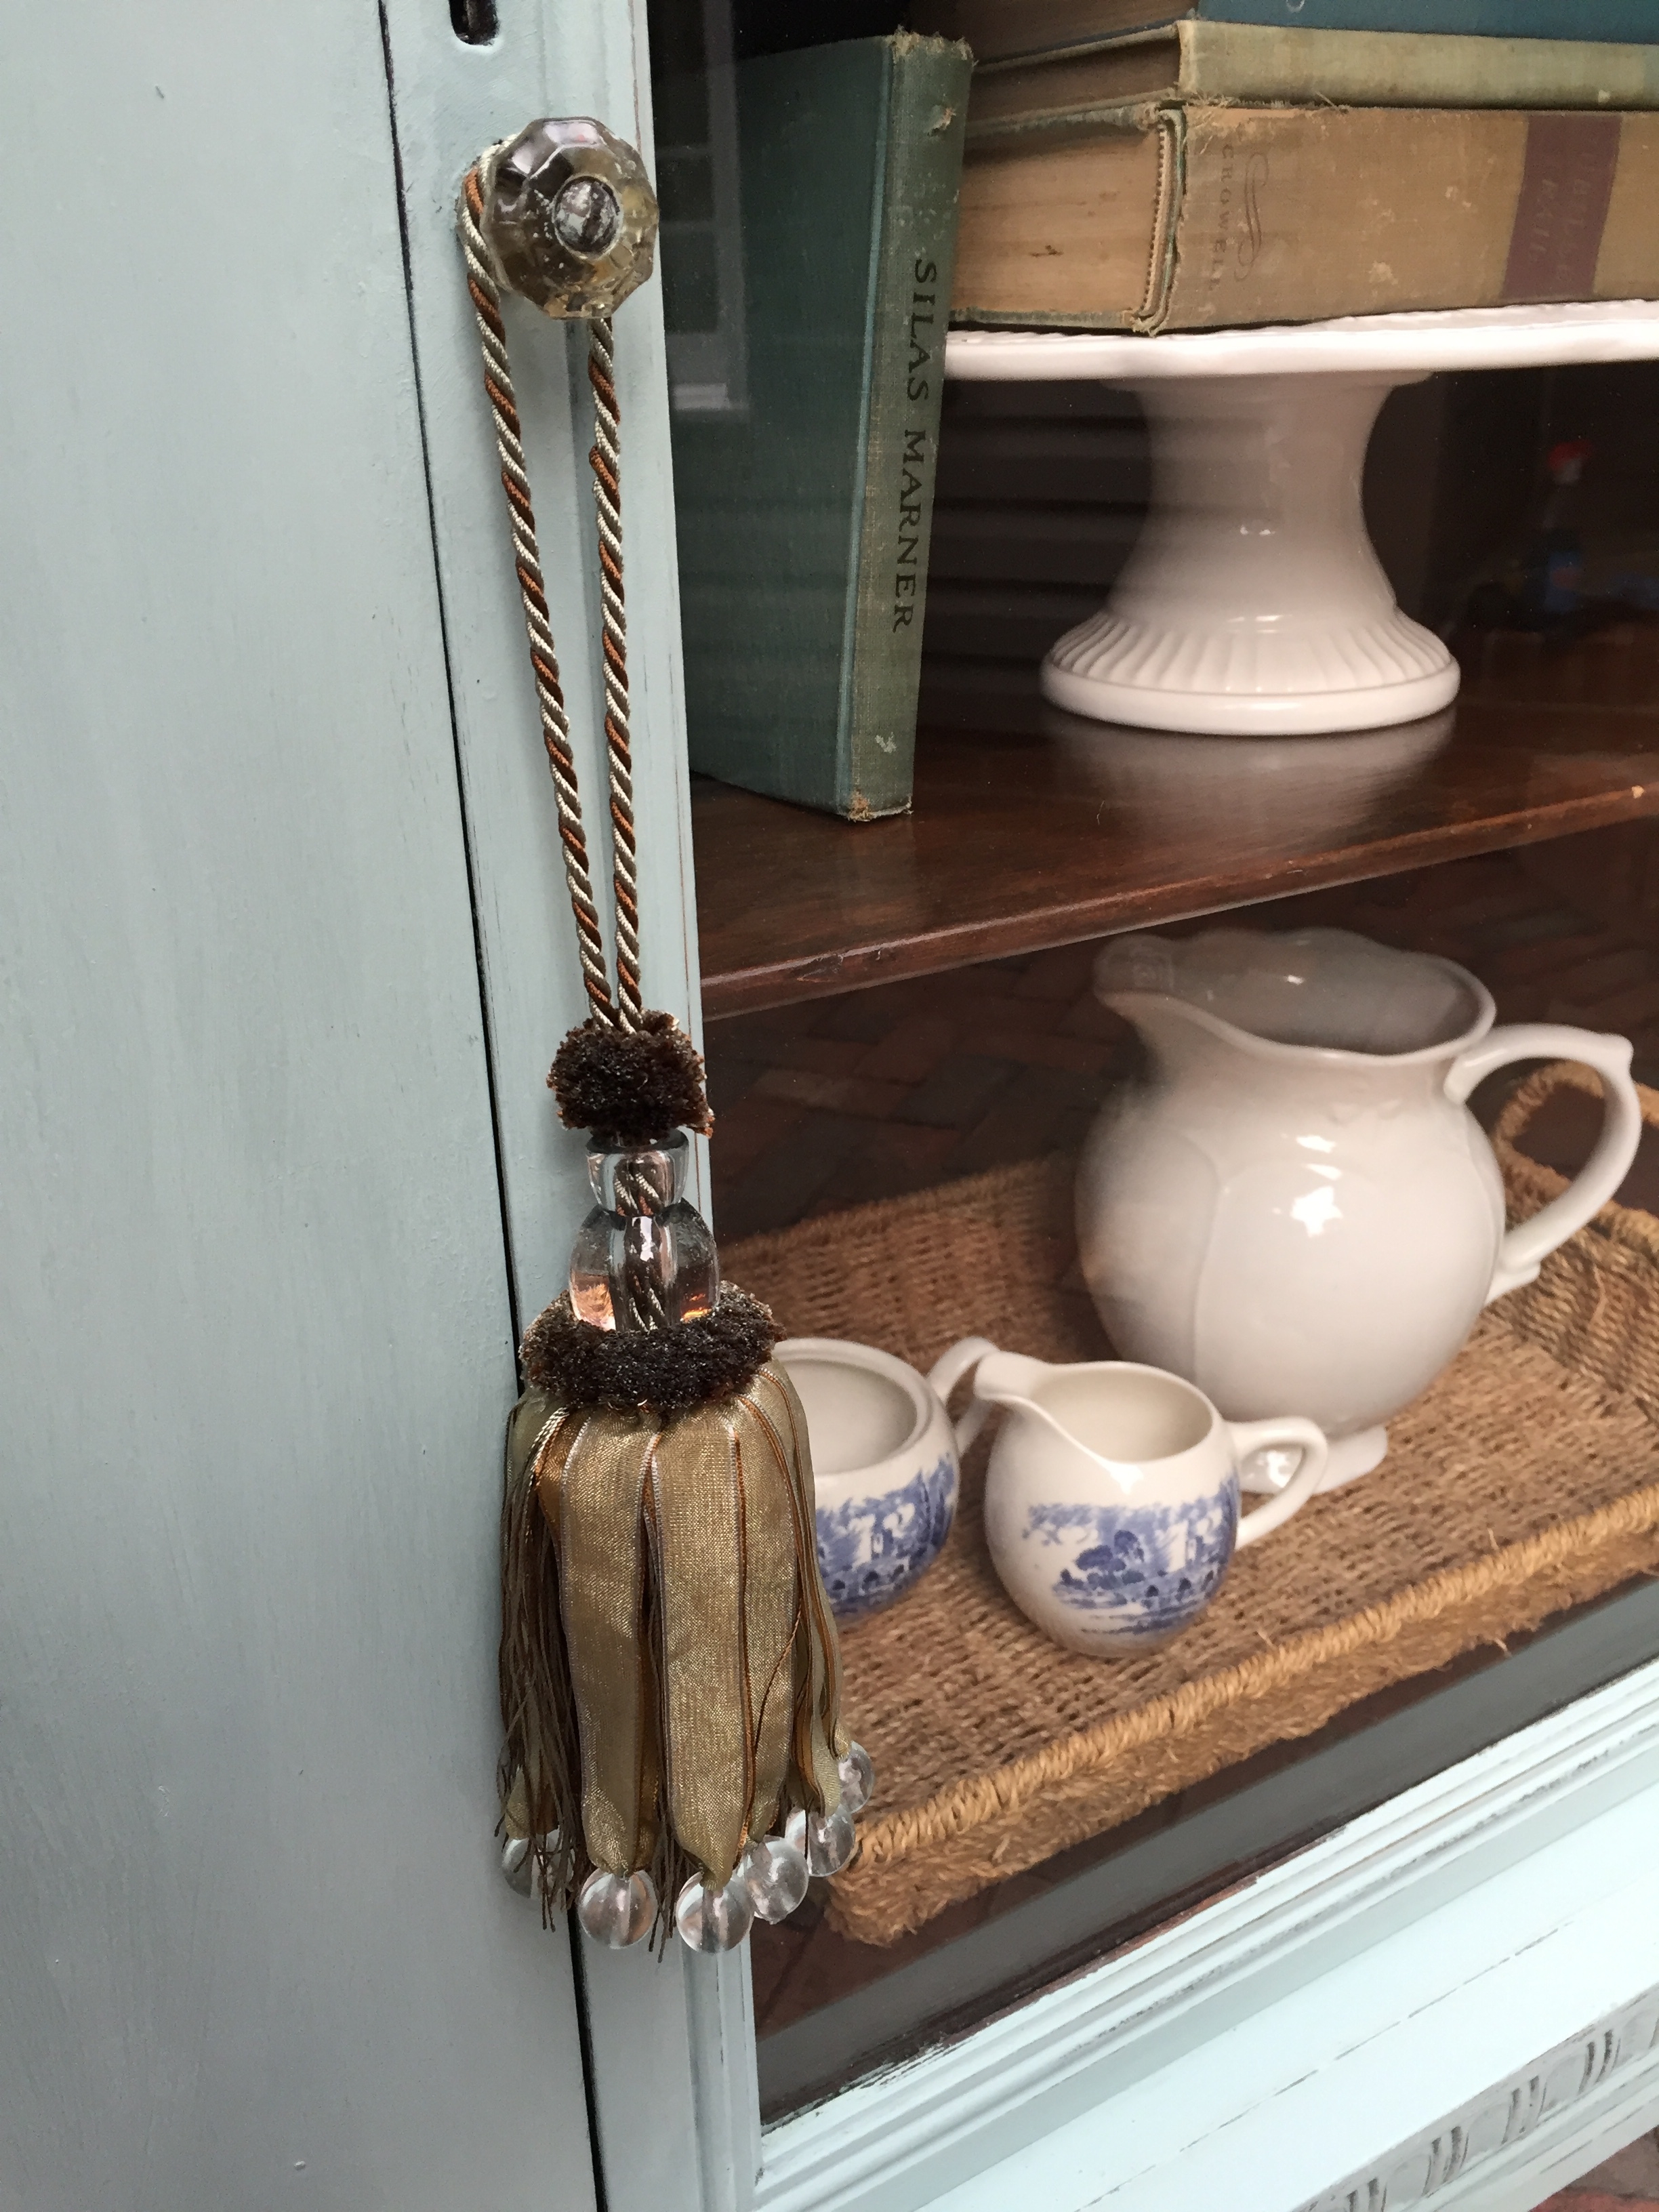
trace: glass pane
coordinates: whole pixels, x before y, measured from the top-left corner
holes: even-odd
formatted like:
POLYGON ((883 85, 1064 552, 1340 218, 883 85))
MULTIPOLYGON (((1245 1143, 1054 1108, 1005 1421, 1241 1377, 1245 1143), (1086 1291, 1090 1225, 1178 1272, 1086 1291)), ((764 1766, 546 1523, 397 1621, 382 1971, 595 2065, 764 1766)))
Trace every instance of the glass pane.
MULTIPOLYGON (((1297 1126, 1304 1181, 1243 1238, 1279 1257, 1218 1315, 1147 1318, 1201 1237, 1151 1147, 1115 1188, 1109 1237, 1072 1193, 1092 1134, 1148 1097, 1176 1049, 1126 996, 1197 1005, 1254 1041, 1200 1079, 1228 1099, 1266 1081, 1256 1048, 1389 1058, 1499 1022, 1561 1022, 1632 1038, 1638 1080, 1659 1085, 1659 374, 1651 365, 1459 374, 1395 390, 1365 450, 1364 522, 1401 610, 1461 657, 1466 685, 1455 713, 1342 737, 1201 738, 1092 721, 1044 702, 1036 670, 1057 639, 1095 616, 1147 537, 1157 406, 1106 380, 939 382, 943 280, 892 261, 894 178, 924 180, 897 135, 905 88, 872 46, 897 27, 897 7, 651 0, 708 1066, 716 1115, 713 1216, 731 1276, 771 1299, 787 1330, 872 1346, 921 1374, 960 1335, 1071 1367, 1125 1355, 1176 1376, 1137 1400, 1144 1449, 1073 1382, 1062 1440, 1121 1468, 1176 1460, 1179 1393, 1221 1371, 1201 1346, 1271 1310, 1286 1237, 1342 1251, 1344 1208, 1370 1205, 1408 1256, 1435 1232, 1423 1182, 1382 1171, 1371 1199, 1322 1154, 1323 1122, 1297 1126), (1291 979, 1255 951, 1193 951, 1219 917, 1254 933, 1355 932, 1372 951, 1315 951, 1291 979), (905 410, 882 414, 884 316, 902 329, 905 410)), ((1489 1268, 1454 1327, 1402 1261, 1358 1324, 1373 1334, 1419 1313, 1428 1353, 1382 1420, 1327 1420, 1354 1481, 1235 1561, 1230 1476, 1147 1519, 1073 1493, 1036 1499, 1012 1535, 1013 1432, 1042 1404, 1008 1378, 982 1437, 904 1468, 878 1509, 855 1485, 904 1382, 804 1378, 819 1480, 820 1556, 843 1619, 848 1717, 877 1759, 865 1856, 751 1942, 763 2111, 773 2119, 892 2057, 963 2032, 1659 1650, 1659 1589, 1640 1574, 1584 1568, 1486 1624, 1270 1691, 1248 1666, 1486 1551, 1508 1558, 1536 1516, 1577 1523, 1655 1468, 1644 1394, 1498 1302, 1478 1383, 1433 1383, 1479 1315, 1489 1268), (1504 1420, 1600 1377, 1611 1423, 1559 1503, 1522 1490, 1479 1536, 1425 1504, 1455 1463, 1490 1484, 1504 1474, 1504 1420), (1140 1620, 1173 1638, 1119 1649, 1140 1620)), ((1588 1159, 1598 1122, 1594 1091, 1556 1085, 1506 1152, 1518 1212, 1588 1159)), ((1328 1350, 1314 1315, 1306 1387, 1258 1404, 1243 1384, 1203 1381, 1219 1421, 1310 1413, 1322 1376, 1364 1364, 1328 1350)), ((1238 1445, 1248 1510, 1313 1462, 1283 1436, 1238 1445)), ((1535 1068, 1498 1068, 1470 1100, 1488 1133, 1535 1068)), ((1659 1162, 1650 1134, 1623 1188, 1626 1206, 1659 1210, 1659 1162)), ((1200 507, 1230 465, 1224 440, 1194 479, 1200 507)), ((1454 1152, 1491 1165, 1486 1141, 1456 1119, 1454 1152)))
MULTIPOLYGON (((954 2033, 1103 1954, 1445 1765, 1659 1650, 1659 1589, 1640 1581, 1508 1639, 1508 1655, 1489 1644, 1358 1699, 1310 1735, 1252 1752, 1092 1838, 980 1887, 889 1942, 855 1941, 831 1920, 831 1884, 815 1883, 807 1906, 780 1928, 757 1928, 751 1941, 763 2112, 774 2118, 874 2064, 954 2033)), ((709 1024, 705 1042, 720 1131, 714 1148, 715 1217, 740 1280, 748 1237, 842 1220, 855 1209, 1058 1156, 1068 1164, 1135 1061, 1133 1036, 1089 988, 1092 944, 709 1024)), ((1527 854, 1495 855, 1253 910, 1253 927, 1357 929, 1371 940, 1455 959, 1487 979, 1501 1019, 1551 1017, 1633 1034, 1638 1080, 1659 1082, 1659 955, 1638 916, 1626 925, 1575 902, 1575 884, 1652 867, 1659 852, 1644 827, 1595 834, 1527 854)), ((1537 1119, 1528 1139, 1539 1158, 1565 1173, 1581 1164, 1595 1131, 1594 1102, 1579 1097, 1537 1119)), ((882 1625, 920 1592, 886 1613, 843 1625, 852 1722, 881 1662, 882 1625)), ((940 1760, 924 1753, 884 1768, 878 1744, 876 1814, 915 1801, 917 1774, 940 1779, 940 1760)), ((1659 1210, 1659 1144, 1647 1139, 1623 1198, 1659 1210)), ((987 1456, 983 1443, 965 1455, 958 1540, 976 1520, 987 1456)), ((1489 1127, 1517 1079, 1506 1073, 1475 1093, 1479 1117, 1489 1127)), ((1079 1337, 1098 1326, 1077 1282, 1072 1286, 1079 1337)), ((879 1702, 887 1713, 904 1701, 890 1681, 879 1702)), ((988 1675, 983 1697, 1012 1694, 988 1675)))

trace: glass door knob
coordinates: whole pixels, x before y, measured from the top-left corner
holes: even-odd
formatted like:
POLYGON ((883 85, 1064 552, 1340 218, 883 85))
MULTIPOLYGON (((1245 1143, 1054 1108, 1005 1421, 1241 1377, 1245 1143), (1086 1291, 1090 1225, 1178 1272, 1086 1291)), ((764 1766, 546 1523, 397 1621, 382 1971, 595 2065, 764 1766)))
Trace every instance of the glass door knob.
POLYGON ((659 218, 657 200, 638 150, 590 118, 540 118, 485 156, 480 169, 483 233, 504 283, 552 319, 593 319, 607 316, 651 274, 659 218))

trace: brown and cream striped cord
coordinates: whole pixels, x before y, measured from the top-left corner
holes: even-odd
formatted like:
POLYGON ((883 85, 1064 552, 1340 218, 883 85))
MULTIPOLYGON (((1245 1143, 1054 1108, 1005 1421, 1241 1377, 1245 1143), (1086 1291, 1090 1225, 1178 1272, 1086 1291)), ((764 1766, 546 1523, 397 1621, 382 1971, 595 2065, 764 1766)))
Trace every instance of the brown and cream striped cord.
POLYGON ((641 1016, 636 858, 629 714, 619 451, 620 422, 615 387, 613 334, 609 317, 590 322, 588 372, 595 405, 595 441, 588 457, 593 472, 601 578, 606 753, 612 838, 612 875, 616 925, 617 993, 612 1000, 604 936, 594 896, 574 760, 550 617, 498 284, 482 228, 483 196, 477 166, 465 178, 459 223, 483 357, 483 380, 493 416, 544 740, 556 793, 567 884, 575 922, 585 988, 595 1017, 611 1026, 636 1030, 641 1016))

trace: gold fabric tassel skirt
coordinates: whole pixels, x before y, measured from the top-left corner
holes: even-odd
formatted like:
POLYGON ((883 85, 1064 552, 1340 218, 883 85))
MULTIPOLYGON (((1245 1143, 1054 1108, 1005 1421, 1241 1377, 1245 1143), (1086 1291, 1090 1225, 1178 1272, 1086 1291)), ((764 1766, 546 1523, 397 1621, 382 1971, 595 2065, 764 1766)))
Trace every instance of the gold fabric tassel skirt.
POLYGON ((670 1911, 687 1882, 701 1881, 712 1914, 750 1851, 799 1811, 821 1817, 842 1802, 837 1640, 816 1559, 813 1480, 805 1413, 785 1372, 769 1362, 741 1392, 662 1421, 652 1410, 562 1407, 546 1392, 526 1390, 508 1423, 503 1528, 502 1795, 507 1834, 524 1838, 548 1916, 580 1893, 583 1923, 605 1941, 631 1941, 670 1911))

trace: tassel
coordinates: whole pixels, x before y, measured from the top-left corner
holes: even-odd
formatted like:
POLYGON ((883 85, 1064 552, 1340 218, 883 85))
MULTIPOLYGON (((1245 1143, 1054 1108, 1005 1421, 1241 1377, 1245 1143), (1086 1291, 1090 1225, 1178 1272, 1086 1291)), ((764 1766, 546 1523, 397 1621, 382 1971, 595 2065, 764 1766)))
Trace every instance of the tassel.
POLYGON ((562 1047, 553 1075, 565 1115, 592 1127, 588 1164, 597 1203, 575 1240, 568 1290, 531 1324, 520 1350, 526 1389, 508 1424, 502 1532, 501 1818, 513 1867, 528 1867, 547 1922, 573 1900, 586 1931, 612 1946, 664 1936, 670 1917, 693 1948, 718 1951, 742 1942, 756 1916, 781 1919, 805 1897, 809 1875, 837 1872, 855 1847, 850 1816, 867 1794, 868 1762, 841 1729, 836 1632, 817 1568, 810 1442, 799 1396, 769 1355, 779 1333, 767 1309, 720 1278, 712 1238, 684 1194, 688 1148, 683 1127, 709 1125, 698 1056, 666 1016, 647 1015, 634 1032, 587 1024, 562 1047))

